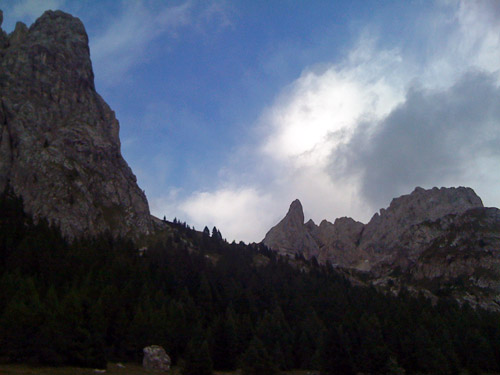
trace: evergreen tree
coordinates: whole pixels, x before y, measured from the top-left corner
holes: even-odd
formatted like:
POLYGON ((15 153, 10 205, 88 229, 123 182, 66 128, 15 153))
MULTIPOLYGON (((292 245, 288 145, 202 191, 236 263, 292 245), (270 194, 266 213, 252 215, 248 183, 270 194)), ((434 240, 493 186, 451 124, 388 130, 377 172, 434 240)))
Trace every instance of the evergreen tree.
POLYGON ((38 354, 40 335, 40 329, 43 323, 43 307, 34 283, 33 279, 23 279, 19 278, 18 291, 9 302, 0 318, 0 342, 1 350, 12 360, 17 362, 26 361, 32 361, 37 359, 38 354))
POLYGON ((319 369, 319 351, 321 340, 325 331, 325 327, 316 314, 315 310, 310 312, 300 326, 298 333, 298 337, 296 341, 296 347, 294 351, 296 362, 296 367, 308 369, 319 369))
POLYGON ((206 339, 200 344, 199 339, 195 337, 188 346, 183 369, 182 370, 182 375, 211 375, 213 372, 213 366, 209 351, 208 345, 206 339))
POLYGON ((243 355, 242 362, 242 371, 243 375, 274 375, 278 373, 278 370, 276 366, 273 362, 271 357, 263 344, 258 338, 259 337, 254 337, 250 343, 249 347, 243 355))
POLYGON ((139 359, 143 346, 153 342, 163 344, 175 364, 184 357, 186 373, 210 373, 212 357, 217 368, 234 369, 237 358, 247 374, 264 374, 294 367, 320 369, 323 374, 360 372, 402 374, 405 370, 409 373, 434 373, 455 375, 466 370, 470 373, 500 373, 500 314, 459 305, 451 299, 440 298, 435 306, 422 296, 416 297, 403 289, 398 296, 386 295, 373 288, 354 287, 330 265, 323 266, 298 257, 292 263, 261 245, 227 244, 217 229, 201 235, 179 221, 157 241, 152 239, 144 256, 139 256, 133 243, 107 235, 76 239, 70 244, 63 240, 59 231, 42 220, 35 225, 22 210, 22 202, 12 196, 0 195, 0 358, 4 359, 52 364, 104 367, 107 356, 114 361, 134 361, 139 359), (296 262, 302 262, 307 272, 297 272, 296 262))
POLYGON ((320 354, 320 375, 354 375, 355 373, 350 354, 346 348, 346 340, 344 339, 342 330, 335 327, 330 327, 322 343, 320 354))
POLYGON ((274 309, 272 314, 266 312, 263 318, 257 327, 257 334, 268 352, 272 357, 275 364, 277 364, 280 369, 285 370, 291 369, 293 365, 292 350, 292 346, 293 336, 290 328, 280 307, 274 309))
POLYGON ((358 338, 359 346, 356 357, 356 367, 360 372, 374 374, 385 374, 387 371, 387 365, 389 361, 389 351, 382 336, 381 327, 378 318, 374 315, 370 315, 364 314, 359 322, 358 331, 358 338))
POLYGON ((233 310, 228 309, 226 312, 225 317, 221 317, 215 321, 215 325, 213 331, 213 341, 212 356, 215 370, 233 370, 236 368, 237 350, 237 338, 233 310))
POLYGON ((207 226, 205 226, 203 232, 203 237, 206 238, 210 237, 210 231, 207 226))

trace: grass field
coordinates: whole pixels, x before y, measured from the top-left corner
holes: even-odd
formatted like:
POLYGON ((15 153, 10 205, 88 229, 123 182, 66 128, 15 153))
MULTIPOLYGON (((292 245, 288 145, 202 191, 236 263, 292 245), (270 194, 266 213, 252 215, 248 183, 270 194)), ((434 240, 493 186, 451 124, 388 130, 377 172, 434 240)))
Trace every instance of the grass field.
MULTIPOLYGON (((103 373, 93 369, 73 367, 48 367, 32 366, 24 364, 12 364, 4 365, 0 364, 0 375, 97 375, 103 373)), ((109 363, 105 375, 144 375, 163 374, 163 372, 157 371, 149 371, 144 369, 138 364, 131 364, 127 363, 123 368, 114 363, 109 363)), ((319 373, 314 371, 297 370, 284 373, 282 374, 295 375, 311 375, 319 373)), ((221 372, 215 372, 214 375, 235 375, 241 373, 238 371, 225 373, 221 372)), ((180 370, 177 368, 173 368, 169 373, 169 375, 180 375, 180 370)))
MULTIPOLYGON (((104 372, 99 372, 99 370, 85 368, 69 367, 47 367, 33 366, 22 364, 11 364, 7 365, 0 365, 0 375, 97 375, 104 372)), ((120 367, 116 364, 108 364, 108 368, 104 373, 114 375, 135 375, 160 374, 163 372, 147 371, 137 364, 125 364, 124 368, 120 367)), ((180 373, 178 369, 174 368, 169 374, 175 375, 179 375, 180 373)))

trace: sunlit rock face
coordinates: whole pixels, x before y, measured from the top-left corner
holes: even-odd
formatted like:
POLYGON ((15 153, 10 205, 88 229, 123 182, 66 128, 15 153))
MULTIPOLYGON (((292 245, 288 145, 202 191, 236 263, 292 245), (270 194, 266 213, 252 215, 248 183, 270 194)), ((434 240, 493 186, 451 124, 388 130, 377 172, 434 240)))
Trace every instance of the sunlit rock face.
POLYGON ((119 125, 114 113, 95 90, 94 78, 85 28, 79 19, 60 11, 47 11, 29 28, 20 22, 9 36, 0 29, 0 190, 8 185, 24 199, 25 210, 38 218, 45 218, 60 227, 65 236, 72 237, 82 234, 91 235, 109 231, 115 235, 129 235, 135 237, 149 232, 152 226, 146 197, 137 184, 136 179, 120 152, 119 125))
POLYGON ((300 200, 295 200, 290 206, 288 213, 280 222, 267 233, 263 243, 269 247, 278 251, 282 254, 291 256, 297 253, 301 253, 309 259, 314 256, 317 257, 319 252, 319 247, 312 234, 316 227, 312 221, 304 225, 304 215, 302 206, 300 200))
POLYGON ((392 263, 396 261, 404 268, 407 264, 411 264, 425 248, 433 241, 435 237, 441 234, 440 230, 432 230, 426 225, 448 215, 459 215, 473 208, 483 207, 482 201, 472 189, 463 187, 455 188, 435 188, 427 190, 417 187, 412 193, 393 199, 389 207, 374 215, 368 224, 364 227, 362 236, 358 247, 367 254, 370 265, 381 263, 392 263))
POLYGON ((500 211, 496 208, 484 208, 481 200, 471 188, 435 188, 427 190, 418 187, 410 194, 395 198, 387 209, 382 209, 365 225, 348 218, 337 219, 333 224, 325 220, 318 227, 312 223, 303 224, 303 215, 295 214, 292 221, 290 211, 283 221, 269 231, 264 242, 268 247, 288 256, 301 252, 306 258, 317 257, 320 263, 329 262, 337 266, 367 272, 367 277, 379 285, 389 284, 408 285, 438 293, 445 293, 490 309, 500 310, 500 211), (296 238, 306 238, 306 234, 314 241, 297 241, 296 238))

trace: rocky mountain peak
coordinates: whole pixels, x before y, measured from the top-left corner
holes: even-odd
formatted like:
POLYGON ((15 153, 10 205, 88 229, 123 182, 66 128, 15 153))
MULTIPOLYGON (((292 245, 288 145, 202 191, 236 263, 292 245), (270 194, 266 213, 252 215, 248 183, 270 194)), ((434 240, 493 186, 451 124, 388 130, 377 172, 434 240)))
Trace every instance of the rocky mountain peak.
POLYGON ((309 230, 316 227, 314 223, 310 220, 307 224, 304 224, 304 215, 302 205, 300 201, 296 199, 291 204, 287 214, 282 220, 267 233, 263 241, 269 248, 278 249, 282 254, 292 255, 296 253, 302 253, 309 257, 317 255, 319 249, 309 230))
POLYGON ((116 235, 129 235, 136 236, 149 232, 152 227, 148 204, 144 193, 137 185, 136 178, 121 155, 119 135, 119 124, 114 113, 95 90, 94 77, 89 50, 87 32, 79 19, 61 11, 47 11, 28 28, 20 22, 9 36, 0 29, 0 189, 10 186, 16 194, 23 197, 25 210, 37 218, 46 218, 52 223, 58 225, 66 236, 71 237, 81 234, 93 235, 109 230, 116 235))
POLYGON ((407 231, 410 226, 426 221, 434 221, 446 215, 455 214, 460 214, 472 208, 483 207, 482 201, 471 188, 462 187, 454 188, 439 188, 435 187, 428 190, 418 187, 410 194, 401 196, 392 200, 390 206, 386 209, 381 209, 379 214, 375 214, 370 221, 364 228, 361 246, 365 248, 371 247, 377 251, 381 251, 375 248, 385 248, 399 244, 403 232, 407 231))
POLYGON ((300 226, 304 224, 304 217, 303 208, 301 202, 297 199, 292 202, 290 206, 287 214, 286 217, 290 224, 300 226))
POLYGON ((299 215, 298 203, 293 203, 285 218, 268 232, 263 243, 282 254, 290 256, 301 252, 307 259, 316 256, 320 263, 329 262, 340 267, 365 271, 363 275, 377 285, 406 284, 418 290, 428 285, 441 286, 440 293, 452 293, 459 301, 466 301, 500 312, 500 210, 493 208, 484 208, 481 200, 471 188, 433 188, 428 190, 418 187, 412 193, 393 199, 388 208, 380 210, 366 225, 346 217, 336 219, 334 223, 324 220, 317 226, 311 221, 301 225, 303 217, 299 215), (466 281, 467 287, 456 288, 455 280, 466 281), (470 295, 468 287, 475 292, 470 295))
POLYGON ((439 188, 435 187, 427 190, 417 186, 411 194, 402 196, 398 198, 393 199, 387 210, 381 210, 381 215, 390 216, 403 216, 410 221, 434 220, 447 214, 455 214, 463 212, 471 208, 479 207, 483 207, 482 201, 471 188, 462 187, 454 188, 439 188))

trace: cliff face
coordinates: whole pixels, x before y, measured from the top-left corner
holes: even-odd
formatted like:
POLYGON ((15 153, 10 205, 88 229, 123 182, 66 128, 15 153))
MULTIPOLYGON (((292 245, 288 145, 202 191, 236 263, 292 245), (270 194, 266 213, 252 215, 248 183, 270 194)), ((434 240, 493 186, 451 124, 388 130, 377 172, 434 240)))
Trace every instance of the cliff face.
POLYGON ((311 232, 316 228, 315 224, 311 221, 304 225, 304 215, 302 206, 299 200, 295 200, 290 206, 288 213, 280 222, 267 233, 263 243, 269 247, 277 250, 282 254, 290 256, 296 253, 301 253, 309 259, 318 256, 319 248, 311 232))
POLYGON ((380 210, 380 214, 376 214, 364 228, 359 247, 369 255, 369 261, 374 264, 381 261, 388 262, 392 261, 394 257, 404 249, 406 250, 406 257, 412 260, 423 250, 421 245, 430 243, 438 233, 422 230, 416 232, 416 226, 425 222, 433 222, 447 215, 456 214, 461 214, 472 208, 483 207, 481 200, 471 188, 458 187, 460 188, 435 188, 427 190, 417 187, 411 194, 402 196, 393 200, 388 208, 380 210))
POLYGON ((8 35, 0 28, 0 190, 10 186, 16 194, 23 197, 25 210, 37 218, 45 218, 59 226, 66 236, 71 237, 82 234, 94 235, 109 230, 116 235, 130 235, 134 237, 150 232, 152 224, 146 197, 137 184, 136 178, 120 153, 119 126, 114 113, 95 90, 93 70, 90 59, 87 34, 80 20, 60 11, 46 11, 29 29, 22 23, 17 24, 14 32, 8 35))
POLYGON ((293 226, 287 225, 288 221, 284 220, 270 231, 263 242, 269 247, 287 255, 301 253, 308 258, 316 255, 321 264, 329 262, 340 267, 364 271, 366 278, 379 285, 408 286, 427 290, 433 293, 451 295, 460 300, 467 300, 491 309, 500 310, 500 210, 493 208, 484 208, 481 200, 471 188, 455 188, 427 189, 417 188, 410 194, 394 199, 387 209, 382 209, 365 225, 348 218, 337 219, 334 224, 324 220, 319 227, 306 224, 298 225, 298 214, 293 226), (315 241, 292 241, 297 235, 292 232, 297 231, 303 239, 306 233, 315 241), (282 238, 277 247, 272 238, 282 238))

